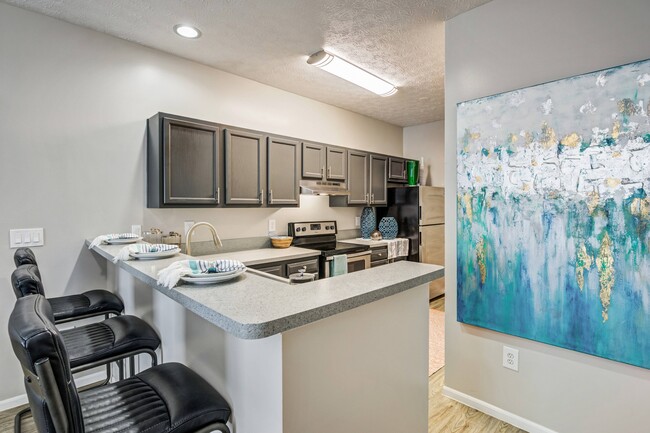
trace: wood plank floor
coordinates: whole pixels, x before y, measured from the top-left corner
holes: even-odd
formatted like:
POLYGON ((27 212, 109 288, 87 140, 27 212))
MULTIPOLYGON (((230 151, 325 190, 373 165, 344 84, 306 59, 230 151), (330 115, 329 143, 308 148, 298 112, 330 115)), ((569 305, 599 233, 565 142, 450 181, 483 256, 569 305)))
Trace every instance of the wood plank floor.
MULTIPOLYGON (((442 388, 444 384, 444 367, 429 377, 429 433, 526 433, 526 432, 448 398, 442 395, 442 388)), ((9 433, 13 431, 13 418, 20 408, 0 412, 0 432, 9 433)), ((22 427, 22 433, 37 433, 31 418, 28 414, 24 419, 22 427)), ((430 307, 444 312, 444 296, 430 302, 430 307)))

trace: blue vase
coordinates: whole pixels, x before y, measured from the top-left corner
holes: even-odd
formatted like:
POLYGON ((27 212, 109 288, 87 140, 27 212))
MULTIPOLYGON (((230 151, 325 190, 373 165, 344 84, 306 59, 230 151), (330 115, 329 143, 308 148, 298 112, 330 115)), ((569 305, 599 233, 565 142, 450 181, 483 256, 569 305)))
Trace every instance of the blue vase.
POLYGON ((378 228, 382 235, 383 239, 396 239, 398 232, 398 225, 396 220, 392 217, 383 217, 380 222, 378 228))
POLYGON ((361 214, 360 220, 361 234, 362 238, 366 239, 370 239, 371 233, 375 230, 376 226, 376 217, 374 211, 371 207, 364 207, 361 214))

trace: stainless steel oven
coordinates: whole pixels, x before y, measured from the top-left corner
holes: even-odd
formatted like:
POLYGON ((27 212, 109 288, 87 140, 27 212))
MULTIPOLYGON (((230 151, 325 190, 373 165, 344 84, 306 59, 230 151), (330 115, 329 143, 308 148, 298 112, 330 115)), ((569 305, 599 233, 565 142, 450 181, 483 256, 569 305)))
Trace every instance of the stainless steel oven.
POLYGON ((346 254, 347 258, 347 273, 371 268, 371 253, 369 245, 362 245, 346 243, 340 243, 336 241, 337 227, 336 221, 313 221, 311 222, 301 222, 289 223, 288 228, 289 235, 294 237, 293 246, 317 250, 321 252, 320 265, 320 278, 325 278, 331 276, 331 264, 334 256, 346 254))
MULTIPOLYGON (((371 266, 371 252, 369 251, 347 254, 347 272, 349 273, 366 269, 369 269, 371 266)), ((330 276, 330 271, 331 261, 333 260, 333 256, 325 257, 324 275, 326 278, 330 276)))

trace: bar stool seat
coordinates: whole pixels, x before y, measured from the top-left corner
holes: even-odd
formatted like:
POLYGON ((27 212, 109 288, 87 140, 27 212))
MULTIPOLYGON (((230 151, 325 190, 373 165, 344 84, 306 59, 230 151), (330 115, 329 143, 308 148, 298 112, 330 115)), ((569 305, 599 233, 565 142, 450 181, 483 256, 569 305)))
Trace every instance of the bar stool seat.
POLYGON ((221 395, 198 375, 180 364, 172 363, 153 367, 131 378, 80 393, 74 385, 67 346, 59 331, 51 320, 50 306, 42 295, 31 295, 18 299, 9 320, 9 334, 13 349, 22 366, 27 394, 38 431, 52 431, 72 433, 144 432, 149 433, 206 433, 211 431, 230 432, 226 425, 231 413, 229 405, 221 395))
MULTIPOLYGON (((54 317, 55 323, 62 323, 89 317, 112 314, 117 315, 121 314, 124 309, 124 304, 117 295, 105 290, 92 290, 79 294, 60 297, 49 298, 54 317)), ((31 294, 38 294, 45 295, 39 269, 34 263, 20 264, 12 274, 11 281, 16 299, 31 294)))
POLYGON ((79 393, 85 432, 99 433, 128 431, 141 432, 172 432, 176 433, 195 432, 204 426, 225 421, 230 417, 230 407, 218 392, 193 371, 181 364, 175 363, 166 363, 147 370, 131 378, 112 384, 79 393))
POLYGON ((130 354, 139 353, 147 353, 155 359, 155 350, 159 347, 161 342, 159 337, 152 327, 142 320, 134 316, 124 315, 107 319, 101 322, 60 331, 67 349, 70 360, 70 365, 73 370, 82 367, 87 370, 89 364, 104 363, 106 359, 111 359, 117 357, 125 357, 130 354))

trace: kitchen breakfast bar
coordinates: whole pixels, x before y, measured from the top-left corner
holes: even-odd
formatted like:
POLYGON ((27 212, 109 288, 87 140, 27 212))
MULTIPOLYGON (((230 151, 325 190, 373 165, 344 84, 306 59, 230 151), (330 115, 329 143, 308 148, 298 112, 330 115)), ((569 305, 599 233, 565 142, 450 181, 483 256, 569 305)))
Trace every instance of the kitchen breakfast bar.
MULTIPOLYGON (((234 433, 267 433, 396 432, 423 433, 427 431, 428 372, 428 282, 443 276, 445 270, 439 266, 404 261, 304 284, 293 285, 250 269, 233 280, 206 286, 183 284, 170 289, 157 284, 157 272, 175 261, 190 258, 182 255, 167 259, 112 262, 122 245, 100 245, 92 248, 99 260, 106 259, 108 286, 123 298, 127 313, 140 316, 154 326, 162 338, 162 362, 179 361, 192 368, 220 391, 232 406, 231 426, 234 433)), ((286 249, 267 249, 201 256, 203 260, 226 258, 239 260, 248 266, 284 258, 306 258, 315 255, 313 250, 291 247, 286 249)), ((135 368, 147 368, 144 357, 135 368)))

